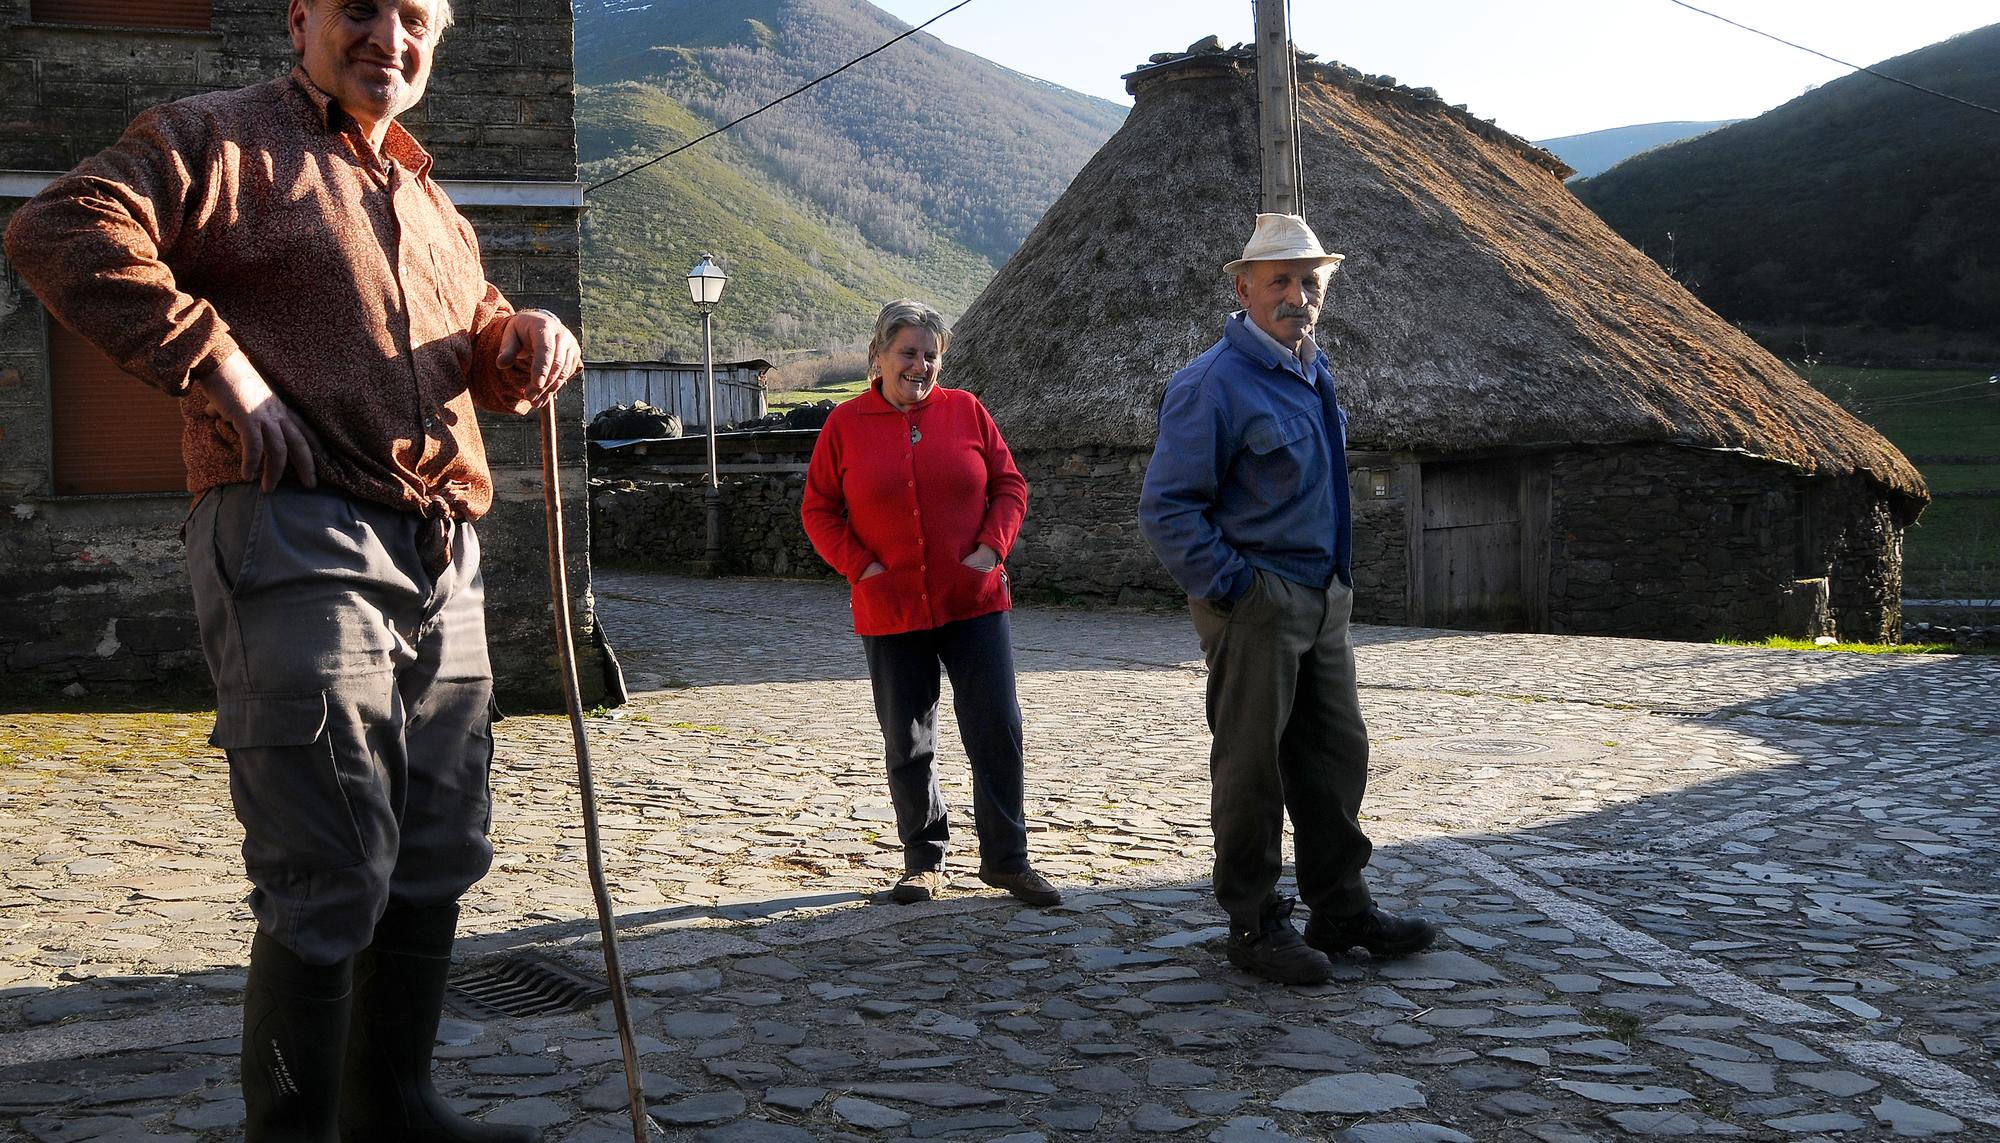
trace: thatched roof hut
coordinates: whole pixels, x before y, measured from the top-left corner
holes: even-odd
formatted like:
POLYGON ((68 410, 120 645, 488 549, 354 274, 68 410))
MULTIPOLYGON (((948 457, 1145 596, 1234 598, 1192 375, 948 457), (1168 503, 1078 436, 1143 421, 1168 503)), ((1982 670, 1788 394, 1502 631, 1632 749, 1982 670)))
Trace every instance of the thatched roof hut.
MULTIPOLYGON (((1307 216, 1326 245, 1349 256, 1333 283, 1319 334, 1340 378, 1353 446, 1405 462, 1627 446, 1686 448, 1774 462, 1791 475, 1855 479, 1890 512, 1894 528, 1910 522, 1928 497, 1921 475, 1895 448, 1711 311, 1575 199, 1562 183, 1569 170, 1553 156, 1423 91, 1301 58, 1299 107, 1307 216)), ((1257 208, 1259 170, 1253 53, 1206 43, 1132 73, 1133 111, 957 324, 947 379, 981 394, 1016 450, 1151 449, 1159 400, 1170 375, 1213 342, 1235 301, 1220 266, 1239 252, 1257 208)))
MULTIPOLYGON (((1812 471, 1862 472, 1919 501, 1927 496, 1921 476, 1896 449, 1710 310, 1572 196, 1562 181, 1571 171, 1553 156, 1423 91, 1380 85, 1344 67, 1301 61, 1299 108, 1308 217, 1325 243, 1349 256, 1334 281, 1319 336, 1337 368, 1355 442, 1397 449, 1457 452, 1527 444, 1646 441, 1740 450, 1812 471)), ((1170 375, 1213 342, 1234 300, 1220 266, 1239 253, 1257 207, 1259 167, 1253 54, 1218 50, 1174 56, 1128 77, 1137 102, 1125 125, 1093 158, 956 326, 951 380, 977 392, 1022 447, 1081 441, 1151 446, 1158 400, 1170 375)))

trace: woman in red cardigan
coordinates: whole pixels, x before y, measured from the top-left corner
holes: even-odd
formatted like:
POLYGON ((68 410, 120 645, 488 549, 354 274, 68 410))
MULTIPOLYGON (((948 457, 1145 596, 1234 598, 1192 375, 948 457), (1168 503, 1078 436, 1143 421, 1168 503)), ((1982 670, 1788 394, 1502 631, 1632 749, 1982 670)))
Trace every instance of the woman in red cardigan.
POLYGON ((855 631, 862 637, 884 742, 888 780, 904 854, 904 873, 890 894, 899 904, 930 900, 943 890, 948 821, 934 766, 941 669, 951 677, 958 726, 971 765, 980 880, 1035 905, 1056 905, 1061 894, 1028 864, 1023 799, 1024 751, 1007 613, 1011 603, 1003 561, 1026 512, 1026 485, 990 415, 972 394, 937 385, 950 334, 941 313, 919 302, 901 298, 881 310, 869 348, 871 389, 835 408, 822 429, 809 467, 801 515, 818 554, 850 581, 855 631))

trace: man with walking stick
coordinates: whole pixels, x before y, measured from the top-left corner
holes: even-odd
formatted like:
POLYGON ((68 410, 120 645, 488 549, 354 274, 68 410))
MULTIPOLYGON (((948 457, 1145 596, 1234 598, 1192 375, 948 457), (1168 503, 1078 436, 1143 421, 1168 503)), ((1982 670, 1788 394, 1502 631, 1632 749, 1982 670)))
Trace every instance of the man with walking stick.
POLYGON ((438 42, 451 21, 450 0, 290 0, 287 21, 299 64, 283 79, 152 108, 115 143, 19 209, 5 237, 9 258, 54 314, 135 376, 183 400, 189 490, 197 495, 185 529, 189 574, 219 709, 212 743, 226 750, 257 922, 245 995, 242 1072, 247 1140, 533 1140, 536 1131, 465 1119, 439 1098, 428 1077, 462 894, 487 871, 493 707, 476 521, 494 497, 474 407, 520 414, 547 402, 581 364, 575 336, 551 313, 515 310, 484 277, 474 234, 430 176, 431 158, 395 120, 422 97, 438 42))

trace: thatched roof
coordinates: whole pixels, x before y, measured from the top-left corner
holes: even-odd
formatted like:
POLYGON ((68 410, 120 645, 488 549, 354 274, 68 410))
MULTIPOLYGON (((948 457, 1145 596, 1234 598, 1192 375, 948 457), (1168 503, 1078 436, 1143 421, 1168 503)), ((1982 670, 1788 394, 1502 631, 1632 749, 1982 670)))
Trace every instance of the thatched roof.
MULTIPOLYGON (((1800 381, 1790 369, 1712 312, 1577 201, 1561 182, 1570 171, 1553 156, 1435 97, 1301 58, 1299 99, 1307 217, 1327 246, 1348 256, 1331 289, 1318 336, 1336 367, 1355 446, 1449 454, 1558 445, 1653 442, 1744 451, 1819 473, 1867 472, 1917 506, 1928 496, 1921 476, 1887 440, 1800 381)), ((1016 449, 1098 443, 1150 448, 1159 400, 1170 375, 1217 339, 1235 299, 1220 266, 1241 251, 1259 201, 1253 54, 1197 47, 1128 76, 1136 107, 957 324, 945 378, 980 394, 1016 449)))

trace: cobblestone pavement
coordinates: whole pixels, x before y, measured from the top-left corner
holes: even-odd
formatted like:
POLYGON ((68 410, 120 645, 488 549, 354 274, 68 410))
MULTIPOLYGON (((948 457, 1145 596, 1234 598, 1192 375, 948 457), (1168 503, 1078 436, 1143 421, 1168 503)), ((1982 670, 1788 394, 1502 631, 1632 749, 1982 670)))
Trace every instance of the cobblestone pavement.
MULTIPOLYGON (((1356 637, 1376 760, 1367 804, 1378 896, 1440 919, 1447 935, 1431 953, 1401 961, 1344 960, 1330 985, 1288 989, 1247 978, 1220 957, 1221 919, 1206 892, 1205 739, 1198 651, 1182 614, 1023 609, 1016 613, 1034 859, 1069 895, 1061 908, 1027 910, 976 883, 970 854, 953 854, 954 891, 931 905, 895 907, 882 894, 899 865, 861 662, 838 585, 598 573, 601 609, 636 699, 589 724, 611 875, 654 1115, 670 1137, 717 1141, 847 1139, 1534 1141, 1720 1136, 1759 1140, 2000 1139, 2000 878, 2000 659, 1824 655, 1642 641, 1362 628, 1356 637)), ((0 1137, 45 1141, 232 1138, 242 1121, 234 1068, 237 993, 249 930, 223 765, 197 742, 165 763, 105 767, 77 750, 0 770, 0 1137)), ((530 950, 600 972, 565 718, 507 720, 495 772, 497 868, 467 901, 465 961, 530 950)), ((629 1141, 616 1039, 604 1005, 583 1012, 449 1019, 440 1050, 440 1086, 476 1114, 544 1126, 551 1141, 629 1141)), ((946 791, 969 837, 966 771, 946 731, 946 791)))

